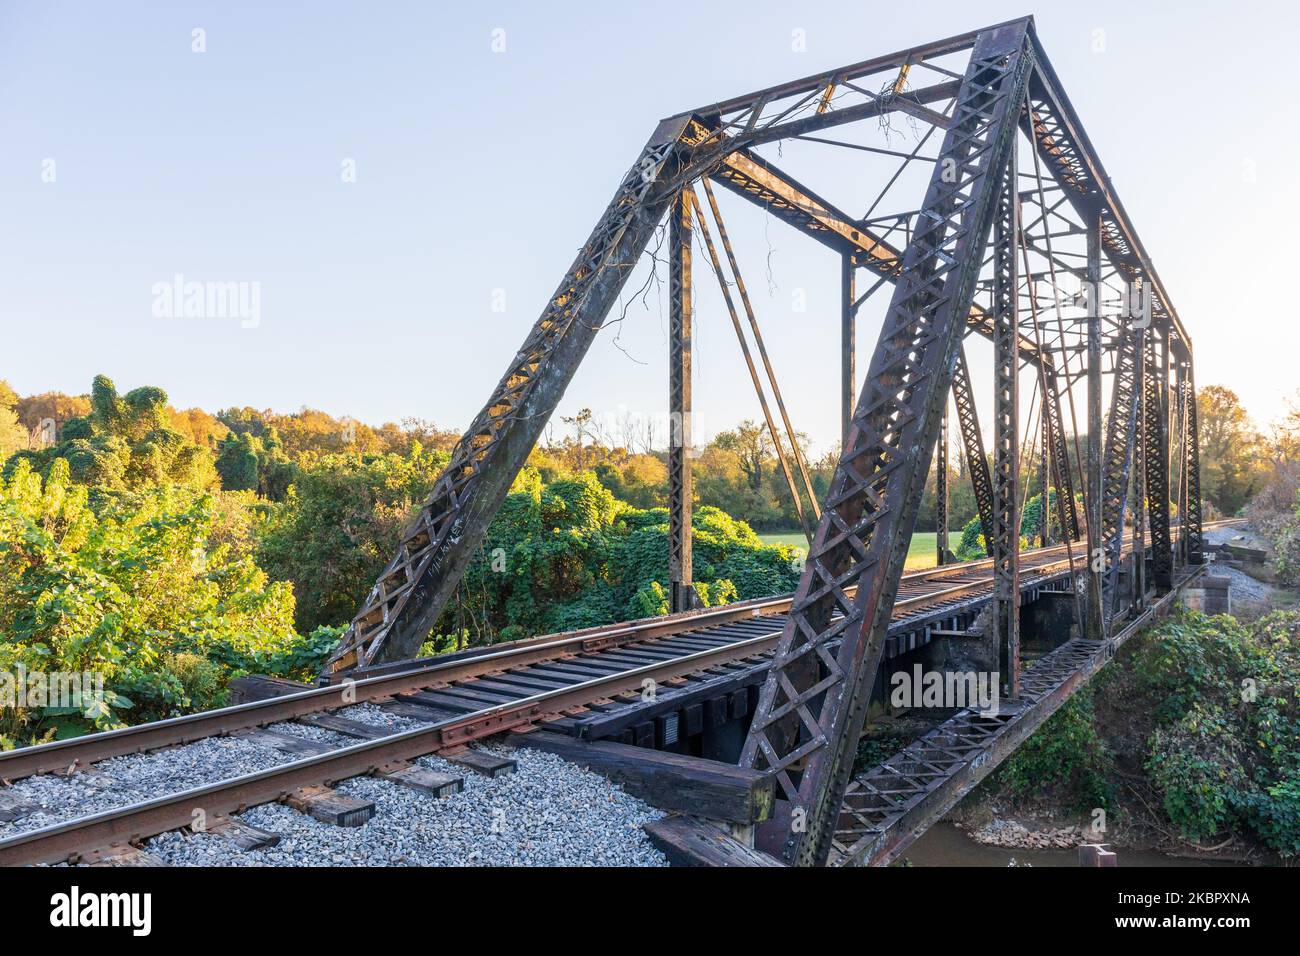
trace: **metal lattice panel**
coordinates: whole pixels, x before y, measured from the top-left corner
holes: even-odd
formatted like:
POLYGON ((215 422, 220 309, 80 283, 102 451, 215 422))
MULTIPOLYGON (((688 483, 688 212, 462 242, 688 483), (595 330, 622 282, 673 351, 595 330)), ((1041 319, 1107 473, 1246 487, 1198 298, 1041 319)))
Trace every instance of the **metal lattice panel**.
POLYGON ((1166 434, 1166 419, 1167 371, 1157 352, 1157 336, 1149 335, 1145 351, 1144 400, 1143 404, 1144 420, 1143 436, 1144 446, 1145 488, 1152 556, 1153 582, 1158 589, 1166 589, 1172 585, 1173 564, 1169 504, 1168 444, 1166 434))
POLYGON ((975 495, 978 515, 987 553, 991 555, 994 538, 993 515, 993 487, 979 423, 973 388, 963 348, 959 346, 952 382, 952 391, 968 471, 975 495))
POLYGON ((1202 505, 1200 484, 1198 414, 1194 378, 1189 367, 1184 384, 1184 396, 1183 407, 1186 423, 1184 478, 1186 486, 1186 509, 1183 522, 1187 541, 1186 552, 1188 565, 1199 565, 1203 563, 1202 505))
POLYGON ((1063 701, 1069 685, 1099 666, 1105 655, 1101 644, 1075 638, 1039 660, 1022 674, 1021 692, 1014 705, 1004 705, 996 715, 986 715, 975 709, 964 709, 880 765, 855 776, 846 791, 835 831, 830 862, 834 865, 880 865, 890 862, 910 844, 916 824, 943 813, 942 791, 961 781, 967 789, 992 768, 1003 755, 1037 726, 1063 701), (1020 726, 1031 716, 1033 726, 1020 726))
POLYGON ((1129 325, 1121 333, 1112 387, 1111 404, 1102 463, 1101 535, 1099 545, 1104 554, 1102 597, 1103 623, 1108 634, 1115 607, 1126 507, 1129 495, 1130 468, 1132 463, 1138 407, 1139 384, 1137 372, 1143 349, 1144 332, 1129 325))

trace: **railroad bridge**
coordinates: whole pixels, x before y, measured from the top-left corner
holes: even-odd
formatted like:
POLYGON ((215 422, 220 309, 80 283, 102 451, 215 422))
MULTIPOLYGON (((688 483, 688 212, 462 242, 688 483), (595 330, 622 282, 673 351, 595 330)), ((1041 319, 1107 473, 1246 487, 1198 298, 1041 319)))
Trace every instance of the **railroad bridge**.
POLYGON ((893 765, 856 779, 850 773, 872 692, 890 655, 939 635, 960 643, 967 620, 942 608, 911 627, 891 629, 907 552, 931 461, 936 458, 939 561, 948 557, 947 432, 952 407, 975 490, 992 580, 987 633, 1011 703, 1040 703, 1098 667, 1132 618, 1203 561, 1191 340, 1034 30, 1032 19, 1021 19, 775 86, 666 119, 656 128, 512 364, 460 443, 424 510, 331 659, 331 671, 411 657, 446 604, 505 494, 659 224, 667 218, 670 304, 670 566, 672 611, 692 611, 690 424, 694 261, 698 235, 718 278, 792 496, 811 535, 808 559, 757 697, 739 763, 775 775, 782 814, 803 818, 803 828, 784 827, 778 850, 786 862, 823 863, 830 853, 867 854, 898 796, 930 789, 978 738, 998 735, 997 720, 963 717, 934 738, 912 772, 893 765), (843 451, 825 500, 814 495, 715 194, 715 187, 747 200, 826 247, 841 262, 843 451), (834 146, 846 126, 886 122, 893 113, 926 128, 862 219, 843 211, 757 153, 761 146, 798 139, 834 146), (1038 543, 1082 541, 1085 587, 1045 574, 1021 555, 1020 521, 1027 480, 1056 504, 1038 543), (1021 602, 1025 586, 1071 594, 1074 639, 1022 671, 1021 602), (992 461, 986 458, 965 341, 988 339, 993 355, 992 461), (890 296, 870 366, 860 381, 854 367, 856 315, 882 288, 890 296), (888 205, 900 179, 914 165, 929 166, 925 192, 888 205), (1144 560, 1121 561, 1127 527, 1143 541, 1144 560), (1178 542, 1172 540, 1171 503, 1183 518, 1178 542))
MULTIPOLYGON (((682 113, 657 125, 499 383, 454 450, 449 465, 331 657, 318 687, 190 718, 186 739, 308 717, 362 742, 205 801, 218 811, 281 798, 287 786, 334 780, 504 732, 602 768, 644 792, 658 773, 678 792, 657 794, 683 813, 656 825, 655 839, 673 858, 717 863, 888 864, 1113 657, 1121 642, 1162 612, 1204 568, 1193 356, 1190 337, 1027 17, 842 67, 682 113), (669 274, 670 615, 412 661, 449 601, 504 498, 641 257, 665 231, 669 274), (691 371, 696 280, 714 274, 810 548, 794 594, 700 609, 692 579, 691 371), (842 454, 827 493, 815 495, 723 214, 720 193, 753 205, 824 247, 840 266, 842 454), (880 709, 887 678, 900 669, 967 670, 973 660, 998 676, 997 712, 961 707, 881 765, 854 767, 866 720, 880 709), (846 152, 879 173, 879 194, 861 217, 842 209, 784 170, 780 144, 846 152), (948 524, 950 426, 972 480, 987 558, 954 563, 948 524), (424 729, 383 737, 318 713, 337 706, 340 685, 354 702, 372 700, 428 720, 424 729), (931 467, 936 472, 937 567, 905 574, 905 560, 931 467), (855 366, 857 324, 874 307, 882 327, 864 375, 855 366), (906 148, 842 139, 856 131, 886 131, 895 119, 914 130, 906 148), (1034 542, 1021 542, 1021 512, 1030 493, 1049 503, 1034 542), (992 397, 991 456, 977 410, 977 385, 992 397), (991 355, 991 380, 980 381, 977 348, 991 355)), ((90 738, 0 755, 0 777, 15 779, 75 762, 165 744, 175 730, 149 725, 90 738)), ((106 818, 97 830, 0 841, 0 859, 49 860, 128 829, 106 818)), ((136 835, 187 822, 180 798, 130 823, 136 835)))

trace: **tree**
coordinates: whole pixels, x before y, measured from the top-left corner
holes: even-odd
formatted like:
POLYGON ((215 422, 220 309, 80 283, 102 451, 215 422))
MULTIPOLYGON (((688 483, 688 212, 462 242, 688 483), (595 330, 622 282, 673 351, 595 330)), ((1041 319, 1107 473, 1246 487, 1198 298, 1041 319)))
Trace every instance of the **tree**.
POLYGON ((5 380, 0 380, 0 463, 13 453, 28 448, 28 430, 21 424, 17 411, 18 397, 5 380))
POLYGON ((1235 515, 1262 484, 1262 440, 1235 393, 1226 387, 1211 384, 1197 393, 1197 401, 1202 495, 1223 514, 1235 515))
POLYGON ((284 455, 276 428, 271 425, 262 436, 249 431, 228 434, 219 444, 215 467, 221 478, 222 488, 228 491, 255 491, 264 497, 274 501, 282 501, 287 494, 289 487, 299 474, 299 469, 284 455))
POLYGON ((304 464, 282 504, 275 508, 263 536, 258 561, 274 578, 291 581, 298 599, 298 625, 305 633, 321 625, 336 625, 348 622, 397 547, 401 533, 447 463, 446 453, 425 451, 417 444, 407 456, 343 454, 327 455, 304 464))
POLYGON ((739 424, 736 429, 720 433, 715 439, 715 444, 720 448, 734 453, 750 489, 756 491, 761 488, 766 466, 769 461, 774 461, 773 446, 769 433, 750 419, 739 424))
POLYGON ((3 711, 0 736, 12 739, 49 727, 73 732, 115 726, 128 714, 136 719, 168 716, 196 706, 214 706, 219 699, 194 699, 199 686, 215 691, 238 670, 274 671, 302 642, 292 630, 294 599, 288 584, 271 582, 256 564, 213 537, 216 517, 213 495, 176 486, 148 488, 130 496, 93 498, 91 489, 72 480, 68 458, 55 458, 43 479, 24 458, 0 484, 0 623, 0 671, 13 673, 20 664, 30 672, 101 673, 110 694, 74 713, 47 710, 3 711))
POLYGON ((47 392, 19 399, 17 407, 19 418, 29 434, 35 432, 46 419, 52 419, 58 427, 73 419, 87 415, 90 411, 90 404, 88 396, 70 396, 60 392, 47 392))
POLYGON ((164 390, 146 385, 120 396, 111 380, 101 374, 93 380, 89 414, 65 422, 59 443, 49 448, 16 454, 9 465, 21 457, 29 460, 37 471, 45 475, 57 460, 67 461, 71 480, 110 492, 138 490, 147 486, 175 484, 202 490, 215 486, 217 478, 210 451, 171 428, 171 413, 164 390))

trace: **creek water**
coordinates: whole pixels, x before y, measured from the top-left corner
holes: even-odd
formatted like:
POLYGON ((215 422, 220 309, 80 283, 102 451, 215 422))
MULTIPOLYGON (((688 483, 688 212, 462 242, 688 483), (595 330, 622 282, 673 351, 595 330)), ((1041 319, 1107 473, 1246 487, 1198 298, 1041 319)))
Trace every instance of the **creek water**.
MULTIPOLYGON (((932 827, 905 851, 904 856, 915 866, 980 866, 1007 867, 1013 859, 1019 864, 1040 867, 1078 867, 1078 853, 1076 849, 1014 849, 983 845, 975 841, 948 821, 941 821, 932 827)), ((1112 847, 1117 854, 1119 867, 1200 867, 1233 865, 1223 862, 1186 859, 1168 856, 1155 851, 1112 847)))

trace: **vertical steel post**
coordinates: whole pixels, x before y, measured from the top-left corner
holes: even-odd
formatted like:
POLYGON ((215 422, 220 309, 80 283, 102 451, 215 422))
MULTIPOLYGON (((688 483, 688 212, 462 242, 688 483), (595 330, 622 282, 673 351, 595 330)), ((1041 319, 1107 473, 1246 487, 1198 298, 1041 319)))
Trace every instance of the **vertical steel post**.
MULTIPOLYGON (((1135 369, 1135 400, 1137 404, 1133 458, 1133 470, 1129 495, 1133 510, 1132 547, 1134 568, 1134 604, 1139 608, 1145 606, 1147 578, 1146 569, 1146 513, 1145 500, 1147 433, 1147 404, 1148 400, 1146 350, 1145 342, 1136 356, 1135 369)), ((1133 281, 1128 281, 1126 290, 1128 303, 1127 309, 1131 317, 1136 317, 1134 302, 1135 287, 1133 281)), ((1153 337, 1147 332, 1147 342, 1153 337)))
POLYGON ((685 188, 670 207, 670 263, 669 395, 670 409, 669 487, 670 530, 669 547, 670 611, 686 611, 695 606, 692 560, 692 524, 693 484, 691 471, 692 353, 692 304, 691 273, 692 213, 685 188))
POLYGON ((1102 421, 1101 278, 1101 219, 1099 215, 1087 223, 1087 264, 1086 268, 1087 330, 1086 334, 1088 421, 1086 479, 1087 487, 1087 523, 1089 583, 1085 630, 1087 639, 1101 641, 1104 637, 1102 607, 1102 582, 1105 556, 1102 547, 1102 421))
POLYGON ((1187 362, 1186 391, 1184 414, 1186 418, 1186 453, 1185 480, 1187 505, 1184 520, 1186 532, 1186 551, 1188 564, 1194 567, 1204 562, 1203 545, 1202 506, 1199 465, 1199 413, 1197 404, 1193 363, 1189 355, 1187 362))
POLYGON ((936 471, 935 494, 936 536, 936 565, 942 565, 946 563, 949 546, 948 434, 948 402, 945 401, 940 424, 939 437, 936 447, 935 467, 936 471))
POLYGON ((856 346, 856 257, 850 253, 842 255, 841 268, 841 358, 842 380, 841 386, 842 448, 848 443, 848 431, 851 426, 857 391, 855 368, 856 346))
POLYGON ((1051 489, 1049 478, 1050 467, 1049 459, 1051 439, 1050 432, 1050 422, 1046 410, 1046 402, 1044 402, 1040 431, 1040 454, 1038 482, 1040 509, 1039 547, 1047 547, 1051 538, 1051 519, 1052 511, 1050 507, 1051 489))
POLYGON ((1187 363, 1181 359, 1175 362, 1174 386, 1175 408, 1175 431, 1174 440, 1178 473, 1177 477, 1176 498, 1178 511, 1179 527, 1175 552, 1175 568, 1180 571, 1188 564, 1187 541, 1187 516, 1188 506, 1187 483, 1187 363))
POLYGON ((1169 332, 1165 321, 1149 337, 1146 352, 1146 386, 1144 394, 1144 426, 1147 512, 1151 539, 1152 561, 1152 585, 1162 593, 1172 586, 1173 559, 1171 547, 1169 502, 1170 498, 1167 428, 1169 332))
POLYGON ((1019 240, 1016 151, 1013 139, 997 202, 993 244, 994 431, 993 514, 994 619, 1000 655, 1003 661, 1004 688, 1010 697, 1018 696, 1020 687, 1019 608, 1019 475, 1020 469, 1018 408, 1019 332, 1018 314, 1019 278, 1017 263, 1019 240))

